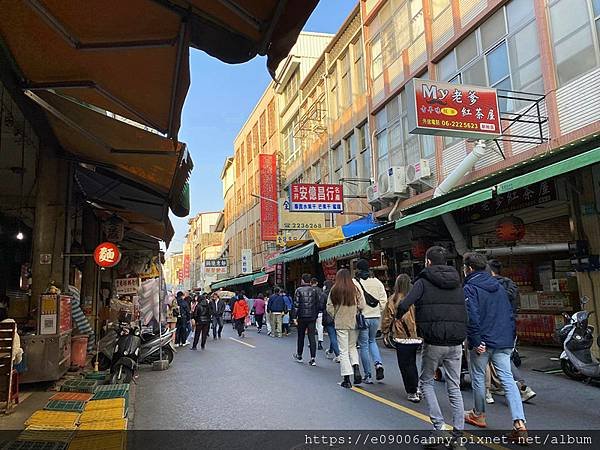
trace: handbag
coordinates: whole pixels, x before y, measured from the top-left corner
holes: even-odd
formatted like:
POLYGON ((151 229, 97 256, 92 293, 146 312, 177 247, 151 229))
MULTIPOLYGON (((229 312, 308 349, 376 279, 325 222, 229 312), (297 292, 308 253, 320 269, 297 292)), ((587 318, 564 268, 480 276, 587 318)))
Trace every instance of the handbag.
POLYGON ((358 330, 364 330, 368 328, 365 317, 360 309, 358 309, 358 300, 357 303, 356 324, 358 330))

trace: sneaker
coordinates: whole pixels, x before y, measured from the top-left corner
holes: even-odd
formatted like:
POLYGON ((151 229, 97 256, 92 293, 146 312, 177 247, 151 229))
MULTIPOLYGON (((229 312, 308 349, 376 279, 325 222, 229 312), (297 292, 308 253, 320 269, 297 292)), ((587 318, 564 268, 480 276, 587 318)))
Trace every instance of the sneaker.
POLYGON ((382 364, 377 364, 376 367, 376 380, 379 381, 383 380, 384 378, 384 368, 382 364))
POLYGON ((349 389, 350 388, 352 388, 352 385, 350 381, 346 380, 345 380, 340 383, 340 385, 341 387, 349 389))
POLYGON ((522 402, 527 402, 532 399, 536 396, 536 394, 530 387, 526 386, 520 386, 520 391, 522 402))
POLYGON ((408 394, 407 397, 408 401, 412 402, 413 403, 419 403, 421 399, 418 393, 411 393, 413 394, 408 394))
POLYGON ((193 346, 192 345, 191 350, 193 350, 193 351, 197 350, 197 348, 193 346))
POLYGON ((309 365, 312 366, 316 366, 316 362, 314 358, 311 358, 309 361, 309 365))
POLYGON ((492 404, 494 403, 494 399, 490 391, 488 390, 487 389, 485 400, 487 404, 492 404))
POLYGON ((293 354, 293 357, 295 361, 301 363, 302 361, 302 356, 295 354, 293 354))
POLYGON ((362 383, 362 377, 360 371, 359 365, 357 364, 353 366, 354 378, 354 384, 357 385, 362 383))
POLYGON ((323 350, 322 341, 318 341, 318 348, 316 349, 320 350, 323 350))
POLYGON ((333 353, 328 350, 326 350, 325 353, 325 357, 328 359, 333 359, 333 353))
POLYGON ((185 342, 185 343, 181 345, 184 347, 190 344, 189 342, 185 342))
POLYGON ((448 432, 441 430, 433 430, 422 442, 422 446, 425 448, 429 448, 433 449, 438 448, 445 448, 446 443, 448 442, 448 432))
POLYGON ((511 432, 507 436, 508 440, 513 443, 520 445, 528 445, 528 434, 527 430, 524 425, 519 428, 515 427, 514 426, 511 432))
POLYGON ((501 388, 497 388, 492 386, 489 390, 491 394, 495 395, 504 396, 505 396, 505 391, 501 388))
POLYGON ((341 361, 339 356, 337 356, 332 360, 336 363, 340 363, 340 361, 341 361))
POLYGON ((472 410, 465 412, 464 420, 465 422, 478 427, 482 428, 486 428, 487 426, 486 422, 485 415, 484 413, 478 415, 472 410))
POLYGON ((373 381, 371 376, 368 376, 364 378, 363 381, 366 384, 373 384, 373 381))

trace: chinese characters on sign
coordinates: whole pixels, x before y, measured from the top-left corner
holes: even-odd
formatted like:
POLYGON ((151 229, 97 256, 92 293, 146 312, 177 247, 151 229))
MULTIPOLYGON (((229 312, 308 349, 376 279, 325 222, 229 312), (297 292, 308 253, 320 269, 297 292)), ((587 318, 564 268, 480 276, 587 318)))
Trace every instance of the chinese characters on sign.
POLYGON ((247 274, 252 273, 253 269, 252 258, 252 253, 251 249, 242 249, 241 254, 241 273, 243 274, 247 274))
POLYGON ((497 91, 494 89, 476 86, 469 86, 414 78, 409 83, 406 89, 408 96, 407 104, 408 108, 409 132, 413 134, 422 134, 452 136, 461 138, 488 139, 499 137, 501 133, 500 113, 499 109, 497 91))
POLYGON ((290 190, 290 212, 342 213, 344 204, 343 189, 343 185, 321 184, 292 184, 290 190))
POLYGON ((108 242, 104 242, 97 247, 94 252, 94 259, 97 265, 103 268, 108 268, 116 266, 120 261, 122 256, 120 251, 116 245, 112 243, 108 242))
POLYGON ((305 213, 297 211, 293 212, 290 211, 290 203, 288 200, 280 201, 280 230, 305 230, 325 228, 325 214, 316 214, 313 212, 309 212, 305 213))
POLYGON ((131 278, 115 279, 115 286, 117 295, 137 295, 140 282, 139 278, 131 278))
POLYGON ((261 241, 275 241, 278 231, 278 214, 277 192, 278 192, 276 166, 276 155, 260 154, 259 159, 260 187, 261 241))
POLYGON ((226 259, 214 259, 212 260, 204 260, 204 269, 206 274, 228 274, 228 265, 226 259))

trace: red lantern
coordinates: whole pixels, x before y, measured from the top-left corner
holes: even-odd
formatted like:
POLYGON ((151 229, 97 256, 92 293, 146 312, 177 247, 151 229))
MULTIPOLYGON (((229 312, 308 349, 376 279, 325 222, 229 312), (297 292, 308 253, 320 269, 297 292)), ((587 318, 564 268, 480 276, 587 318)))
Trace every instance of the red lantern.
POLYGON ((108 268, 116 266, 120 261, 122 255, 118 247, 114 244, 110 242, 104 242, 97 247, 94 252, 94 259, 97 265, 103 268, 108 268))
POLYGON ((413 258, 418 259, 422 258, 425 256, 426 252, 429 247, 429 243, 424 240, 420 239, 414 242, 413 242, 412 246, 411 251, 413 258))
POLYGON ((526 229, 523 220, 517 217, 513 216, 508 216, 499 220, 496 225, 496 235, 499 240, 506 242, 516 242, 523 239, 525 235, 526 229))

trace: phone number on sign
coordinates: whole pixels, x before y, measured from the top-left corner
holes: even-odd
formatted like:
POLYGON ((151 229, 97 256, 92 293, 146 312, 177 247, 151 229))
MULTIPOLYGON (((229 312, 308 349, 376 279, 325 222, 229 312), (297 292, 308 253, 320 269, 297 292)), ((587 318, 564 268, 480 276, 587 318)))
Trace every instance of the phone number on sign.
POLYGON ((479 125, 475 123, 456 121, 441 120, 441 124, 442 126, 454 128, 471 129, 479 129, 479 125))

